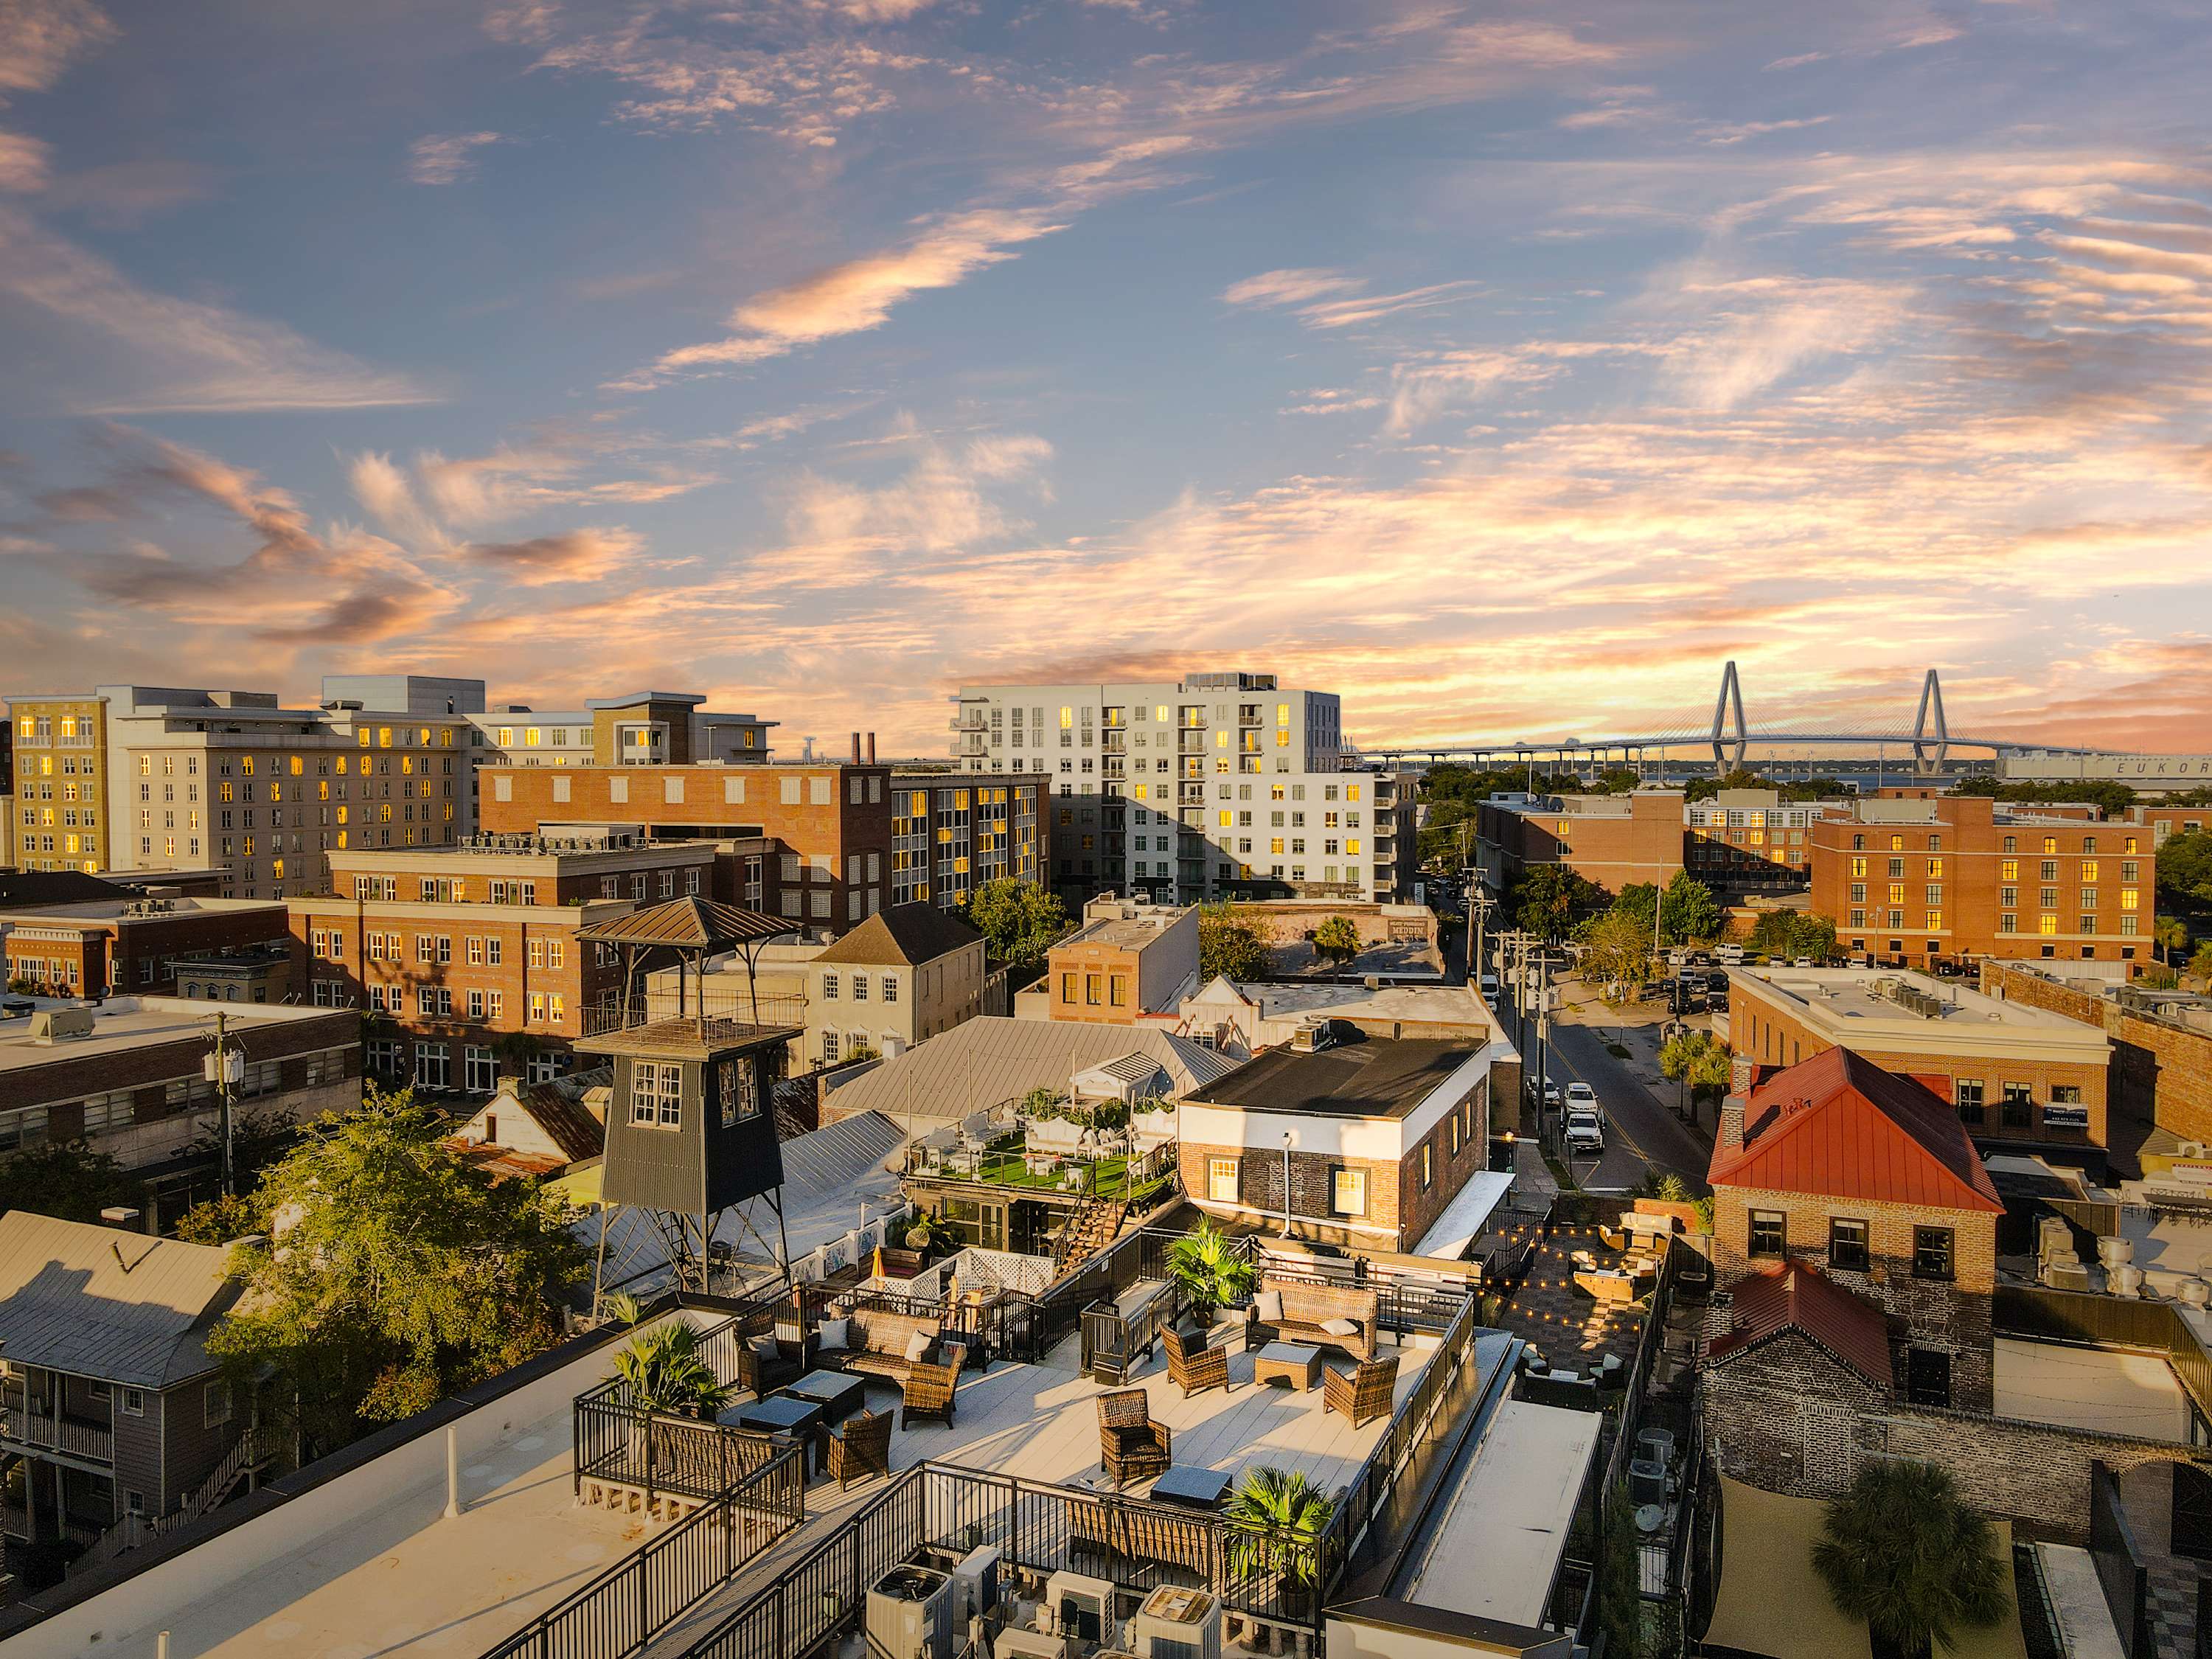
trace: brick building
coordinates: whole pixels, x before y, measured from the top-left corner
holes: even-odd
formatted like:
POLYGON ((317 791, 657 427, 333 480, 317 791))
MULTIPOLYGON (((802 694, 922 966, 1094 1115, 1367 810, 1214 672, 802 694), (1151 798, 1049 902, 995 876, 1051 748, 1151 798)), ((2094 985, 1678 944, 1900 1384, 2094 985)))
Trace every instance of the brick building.
MULTIPOLYGON (((602 765, 485 769, 480 781, 479 823, 484 835, 535 835, 543 828, 583 824, 629 824, 654 842, 757 842, 764 876, 773 878, 775 912, 810 926, 842 933, 890 903, 892 826, 889 767, 871 764, 756 765, 653 763, 602 765)), ((745 894, 742 863, 733 858, 721 865, 711 895, 720 902, 767 908, 745 894)))
POLYGON ((2154 865, 2153 835, 2139 825, 2104 823, 2038 807, 2014 807, 1978 796, 1861 799, 1845 813, 1820 819, 1812 827, 1811 909, 1835 921, 1844 950, 1885 964, 1930 963, 1990 957, 2100 962, 2114 977, 2133 978, 2150 959, 2154 865))
POLYGON ((1802 890, 1809 879, 1812 825, 1819 819, 1843 810, 1839 802, 1784 802, 1776 790, 1723 789, 1710 799, 1690 804, 1686 810, 1685 863, 1692 874, 1715 890, 1735 893, 1802 890))
POLYGON ((441 851, 349 852, 332 854, 334 895, 289 900, 298 998, 311 1006, 356 1006, 369 1015, 366 1047, 371 1074, 429 1091, 490 1094, 503 1074, 544 1082, 570 1067, 574 1042, 604 1027, 620 985, 620 962, 610 952, 577 941, 580 927, 641 906, 708 891, 717 853, 708 842, 642 843, 617 833, 493 846, 480 836, 471 846, 441 851))
POLYGON ((13 790, 13 855, 3 860, 30 870, 95 872, 108 866, 110 824, 106 744, 106 698, 95 694, 9 696, 13 790))
POLYGON ((2185 1000, 2135 988, 2116 988, 2097 981, 2066 981, 2050 970, 2022 964, 1986 962, 1979 969, 1983 991, 2009 1004, 2027 1006, 2100 1029, 2113 1045, 2109 1097, 2112 1109, 2150 1121, 2172 1141, 2212 1143, 2212 1021, 2185 1000))
POLYGON ((1178 1111, 1180 1174, 1193 1204, 1224 1222, 1287 1231, 1299 1237, 1382 1251, 1410 1252, 1471 1176, 1487 1168, 1493 1060, 1511 1056, 1505 1045, 1464 1039, 1389 1038, 1322 1019, 1286 1046, 1261 1054, 1186 1096, 1178 1111))
POLYGON ((1787 1327, 1845 1360, 1861 1377, 1917 1404, 1989 1412, 1993 1399, 1994 1364, 1990 1297, 1995 1285, 1996 1224, 2004 1206, 1951 1106, 1916 1080, 1887 1072, 1847 1048, 1832 1048, 1772 1074, 1725 1104, 1709 1177, 1713 1189, 1713 1255, 1717 1290, 1736 1291, 1754 1340, 1715 1342, 1715 1358, 1765 1343, 1787 1327), (1822 1324, 1850 1327, 1851 1345, 1822 1340, 1822 1324), (1811 1326, 1794 1318, 1798 1307, 1814 1310, 1811 1326), (1812 1288, 1791 1277, 1802 1272, 1823 1281, 1812 1288))
POLYGON ((2212 806, 2200 804, 2190 805, 2139 805, 2130 808, 2124 819, 2128 824, 2146 827, 2151 831, 2154 851, 2172 836, 2212 829, 2212 806))
POLYGON ((166 994, 174 992, 182 963, 285 944, 290 936, 284 905, 269 901, 197 898, 159 893, 143 896, 118 888, 114 896, 63 903, 0 909, 0 946, 6 961, 5 981, 53 996, 84 997, 137 993, 166 994))
POLYGON ((1845 1047, 1886 1071, 1915 1078, 1952 1103, 1960 1123, 1982 1150, 2037 1151, 2074 1163, 2107 1147, 2107 1107, 2114 1047, 2101 1024, 1982 994, 1959 982, 1902 971, 1770 969, 1731 970, 1726 1036, 1733 1051, 1759 1066, 1788 1067, 1829 1050, 1845 1047))
POLYGON ((890 903, 933 902, 942 909, 956 909, 968 892, 994 879, 1042 880, 1045 868, 1048 781, 1042 773, 948 774, 900 771, 891 776, 890 903))
POLYGON ((1477 805, 1475 852, 1486 884, 1502 890, 1530 869, 1547 865, 1563 865, 1613 893, 1640 882, 1664 884, 1684 867, 1686 841, 1685 800, 1680 790, 1641 789, 1622 795, 1544 796, 1517 793, 1496 795, 1477 805))
POLYGON ((1197 908, 1158 906, 1108 897, 1091 901, 1085 908, 1083 925, 1051 947, 1042 988, 1046 1014, 1051 1019, 1128 1024, 1146 1015, 1174 1015, 1183 998, 1196 992, 1199 955, 1197 908))
POLYGON ((240 1108, 301 1120, 359 1103, 362 1060, 360 1018, 353 1012, 278 1006, 221 1006, 172 997, 115 998, 96 1009, 60 1010, 55 1017, 65 1034, 42 1040, 27 1017, 0 1024, 0 1152, 81 1139, 134 1171, 168 1164, 216 1124, 218 1105, 215 1085, 203 1075, 203 1058, 210 1048, 217 1012, 224 1018, 226 1042, 241 1051, 246 1070, 237 1097, 240 1108))

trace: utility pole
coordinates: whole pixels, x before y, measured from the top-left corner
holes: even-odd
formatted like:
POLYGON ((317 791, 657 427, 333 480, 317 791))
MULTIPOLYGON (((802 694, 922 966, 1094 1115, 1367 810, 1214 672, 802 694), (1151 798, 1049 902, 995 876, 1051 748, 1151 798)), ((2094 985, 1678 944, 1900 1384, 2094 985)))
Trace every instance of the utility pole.
POLYGON ((215 1083, 218 1092, 222 1190, 226 1198, 235 1196, 233 1136, 234 1118, 233 1105, 234 1086, 242 1080, 243 1054, 226 1043, 227 1018, 220 1011, 215 1015, 215 1047, 204 1059, 204 1078, 215 1083))
POLYGON ((1495 902, 1472 878, 1468 883, 1468 905, 1473 936, 1468 970, 1468 981, 1477 986, 1479 994, 1484 961, 1485 939, 1486 916, 1495 902))

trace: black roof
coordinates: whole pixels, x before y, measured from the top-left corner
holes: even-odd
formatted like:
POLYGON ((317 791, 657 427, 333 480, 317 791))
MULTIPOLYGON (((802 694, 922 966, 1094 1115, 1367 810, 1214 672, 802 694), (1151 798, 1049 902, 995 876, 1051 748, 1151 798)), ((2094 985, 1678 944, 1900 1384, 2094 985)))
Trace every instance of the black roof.
POLYGON ((959 918, 927 902, 916 902, 896 906, 876 915, 843 936, 814 958, 817 962, 871 964, 890 960, 914 966, 930 962, 976 943, 983 935, 959 918))
POLYGON ((1264 1052, 1185 1097, 1191 1103, 1345 1118, 1403 1118, 1485 1046, 1469 1039, 1378 1038, 1339 1024, 1331 1046, 1306 1053, 1285 1046, 1264 1052))
POLYGON ((64 905, 116 899, 134 900, 141 896, 136 890, 76 871, 0 871, 0 908, 64 905))

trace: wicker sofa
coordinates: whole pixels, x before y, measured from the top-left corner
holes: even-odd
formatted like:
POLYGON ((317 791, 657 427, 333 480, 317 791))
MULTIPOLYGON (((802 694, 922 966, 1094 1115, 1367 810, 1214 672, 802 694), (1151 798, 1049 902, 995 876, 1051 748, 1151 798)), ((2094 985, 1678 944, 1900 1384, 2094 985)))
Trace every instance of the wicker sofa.
MULTIPOLYGON (((933 1340, 928 1359, 936 1360, 942 1322, 938 1316, 866 1307, 855 1307, 842 1316, 848 1320, 848 1342, 843 1347, 817 1346, 814 1363, 824 1368, 874 1376, 904 1383, 913 1363, 906 1356, 911 1338, 917 1331, 926 1332, 933 1340)), ((829 1317, 840 1316, 834 1309, 829 1317)))
POLYGON ((1379 1320, 1379 1295, 1374 1291, 1347 1285, 1326 1285, 1263 1277, 1256 1289, 1262 1293, 1279 1293, 1282 1299, 1282 1317, 1271 1322, 1261 1318, 1257 1294, 1247 1312, 1246 1347, 1249 1352, 1276 1340, 1299 1342, 1316 1346, 1334 1346, 1360 1360, 1373 1359, 1376 1351, 1379 1320), (1351 1319, 1358 1328, 1354 1334, 1340 1335, 1323 1331, 1323 1323, 1338 1319, 1351 1319))

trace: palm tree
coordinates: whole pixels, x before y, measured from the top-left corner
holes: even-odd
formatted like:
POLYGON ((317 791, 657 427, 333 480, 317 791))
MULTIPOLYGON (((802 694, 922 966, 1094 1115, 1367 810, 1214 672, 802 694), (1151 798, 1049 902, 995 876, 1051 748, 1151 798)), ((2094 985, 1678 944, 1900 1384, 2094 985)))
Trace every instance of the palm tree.
MULTIPOLYGON (((702 1415, 721 1408, 738 1390, 737 1384, 720 1382, 702 1352, 698 1330, 681 1318, 672 1318, 635 1336, 615 1354, 616 1370, 629 1386, 632 1402, 641 1412, 702 1415)), ((617 1316, 635 1325, 639 1311, 634 1301, 620 1297, 612 1302, 617 1316)))
POLYGON ((2156 917, 2154 925, 2154 943, 2162 953, 2163 960, 2169 968, 2173 965, 2176 952, 2186 948, 2189 942, 2189 933, 2186 926, 2179 918, 2170 915, 2156 917))
POLYGON ((1222 1511, 1229 1528, 1228 1553, 1232 1571, 1246 1577, 1279 1578, 1293 1591, 1309 1589, 1320 1582, 1323 1547, 1334 1514, 1334 1502, 1302 1471, 1289 1471, 1262 1464, 1250 1468, 1222 1511))
POLYGON ((1198 1319, 1201 1331, 1208 1326, 1217 1309, 1241 1300, 1251 1289, 1255 1275, 1254 1265, 1210 1219, 1201 1219, 1195 1228, 1177 1241, 1169 1252, 1168 1275, 1181 1292, 1187 1309, 1198 1319))
POLYGON ((1821 1537, 1814 1545, 1812 1560, 1839 1613, 1867 1622, 1877 1659, 1926 1659, 1937 1642, 1952 1646, 1960 1629, 1995 1624, 2008 1607, 1990 1524, 1962 1500, 1950 1472, 1935 1464, 1883 1459, 1863 1465, 1850 1491, 1828 1504, 1821 1537))

